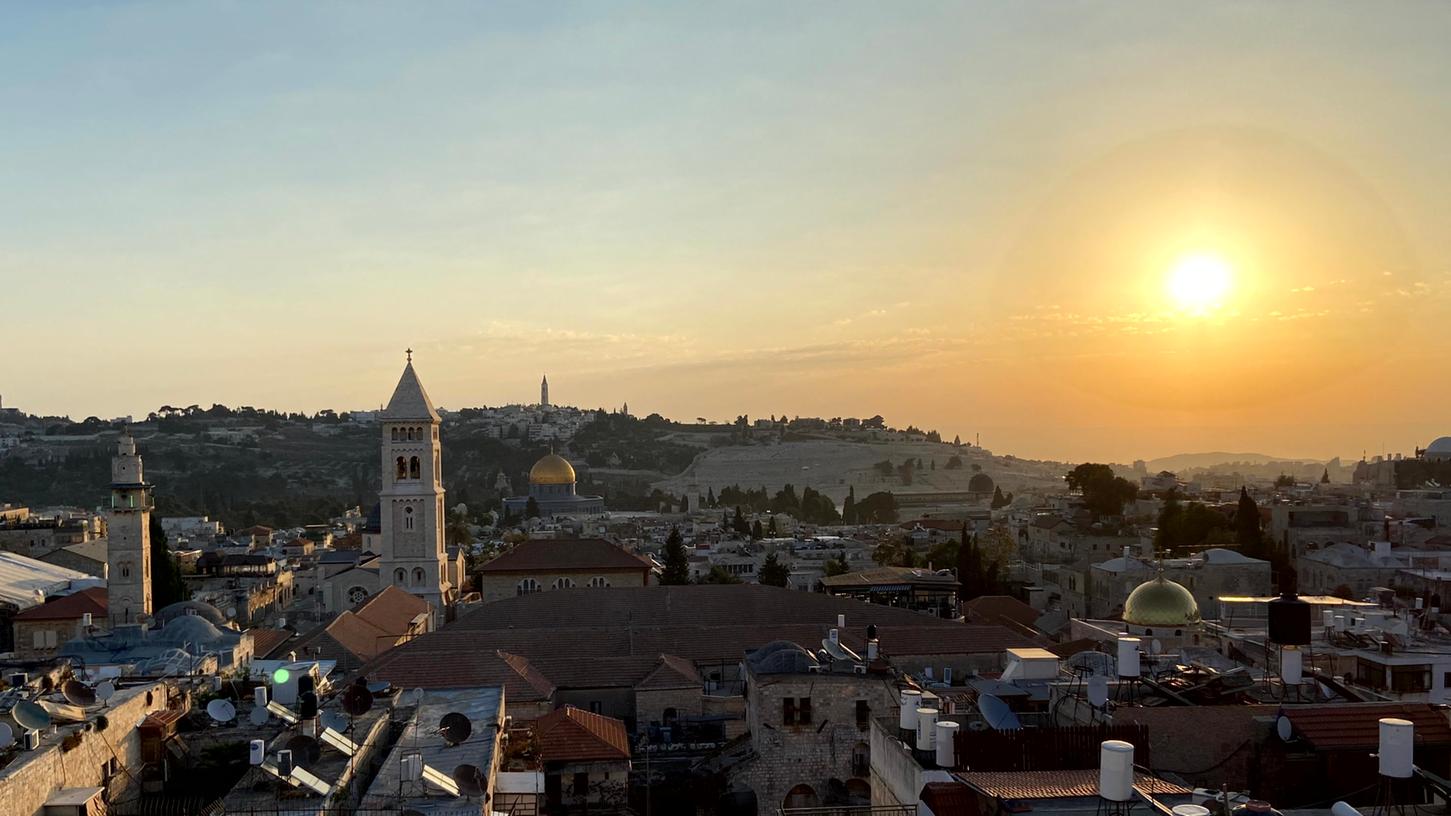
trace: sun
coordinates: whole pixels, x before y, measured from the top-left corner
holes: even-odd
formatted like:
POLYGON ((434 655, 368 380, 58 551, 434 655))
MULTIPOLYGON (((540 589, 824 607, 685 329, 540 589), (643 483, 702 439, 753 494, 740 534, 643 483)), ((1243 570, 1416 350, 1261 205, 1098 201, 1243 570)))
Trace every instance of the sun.
POLYGON ((1166 283, 1167 292, 1179 308, 1195 314, 1204 314, 1221 307, 1232 286, 1232 276, 1230 264, 1216 254, 1196 253, 1180 257, 1170 268, 1166 283))

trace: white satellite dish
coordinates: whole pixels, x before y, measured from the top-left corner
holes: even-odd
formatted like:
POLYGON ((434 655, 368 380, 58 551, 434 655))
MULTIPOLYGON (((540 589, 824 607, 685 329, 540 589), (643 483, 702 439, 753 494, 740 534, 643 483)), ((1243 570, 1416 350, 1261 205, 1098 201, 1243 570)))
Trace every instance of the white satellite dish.
POLYGON ((5 723, 0 723, 0 750, 9 746, 14 742, 15 737, 14 732, 10 725, 5 723))
POLYGON ((1156 638, 1151 640, 1150 645, 1150 653, 1153 655, 1157 655, 1162 653, 1163 649, 1162 642, 1156 638))
POLYGON ((1108 686, 1107 679, 1100 675, 1093 675, 1088 678, 1087 683, 1087 698, 1091 705, 1095 707, 1103 707, 1106 703, 1108 699, 1108 686))
POLYGON ((349 718, 342 713, 334 710, 329 710, 321 714, 321 721, 324 727, 329 728, 340 733, 345 733, 349 726, 349 718))
POLYGON ((1277 718, 1276 725, 1276 731, 1279 738, 1283 741, 1289 742, 1293 737, 1293 725, 1287 716, 1282 715, 1277 718))
POLYGON ((103 702, 107 701, 114 696, 116 689, 115 684, 109 680, 101 682, 96 688, 95 691, 97 699, 103 702))
POLYGON ((255 726, 263 726, 269 721, 270 715, 266 707, 254 707, 249 715, 249 721, 255 726))
POLYGON ((237 614, 237 611, 235 607, 229 607, 226 611, 226 618, 235 618, 237 614))
POLYGON ((226 723, 236 719, 236 710, 234 705, 230 701, 223 699, 214 699, 207 704, 206 709, 208 716, 218 723, 226 723))
POLYGON ((989 726, 995 730, 1017 730, 1022 727, 1018 717, 1004 701, 992 694, 981 694, 978 699, 978 707, 989 726))

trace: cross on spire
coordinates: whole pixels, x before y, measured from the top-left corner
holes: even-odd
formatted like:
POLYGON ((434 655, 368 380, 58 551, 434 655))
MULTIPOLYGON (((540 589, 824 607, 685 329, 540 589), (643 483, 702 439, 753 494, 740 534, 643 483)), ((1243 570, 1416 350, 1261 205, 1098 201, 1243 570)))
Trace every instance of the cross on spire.
POLYGON ((413 352, 411 347, 406 349, 407 362, 411 363, 411 356, 413 352))

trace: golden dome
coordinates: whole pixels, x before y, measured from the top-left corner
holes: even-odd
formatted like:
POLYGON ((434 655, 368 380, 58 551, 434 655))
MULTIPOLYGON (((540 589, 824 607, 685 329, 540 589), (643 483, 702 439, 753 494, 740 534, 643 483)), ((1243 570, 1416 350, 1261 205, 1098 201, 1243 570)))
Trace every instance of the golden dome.
POLYGON ((552 453, 538 460, 531 469, 529 476, 530 483, 536 485, 561 485, 574 484, 576 480, 576 474, 571 464, 561 456, 552 453))
POLYGON ((1182 585, 1159 576, 1134 588, 1125 602, 1123 618, 1126 623, 1142 626, 1182 626, 1198 623, 1201 618, 1197 604, 1191 592, 1182 585))

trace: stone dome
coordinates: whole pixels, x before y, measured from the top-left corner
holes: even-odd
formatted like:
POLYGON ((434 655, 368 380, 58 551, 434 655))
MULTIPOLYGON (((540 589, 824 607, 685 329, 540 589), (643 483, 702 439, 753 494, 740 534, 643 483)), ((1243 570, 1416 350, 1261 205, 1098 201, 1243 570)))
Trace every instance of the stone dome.
POLYGON ((1123 617, 1126 623, 1141 626, 1177 627, 1198 623, 1201 619, 1197 603, 1191 592, 1182 585, 1159 576, 1140 585, 1129 595, 1125 603, 1123 617))
POLYGON ((203 646, 218 642, 222 637, 222 632, 218 627, 200 615, 183 615, 172 620, 162 628, 158 638, 164 642, 179 645, 189 643, 203 646))
POLYGON ((986 494, 994 492, 995 484, 991 477, 984 473, 977 473, 970 478, 968 488, 969 492, 986 494))
POLYGON ((1426 448, 1424 454, 1424 458, 1436 460, 1440 460, 1451 459, 1451 437, 1440 437, 1429 444, 1426 448))
POLYGON ((529 476, 529 483, 535 485, 563 485, 574 484, 576 480, 575 470, 569 462, 561 456, 552 453, 538 460, 531 469, 529 476))
POLYGON ((173 603, 163 607, 154 613, 154 619, 159 625, 164 625, 177 618, 188 615, 201 617, 218 626, 224 626, 227 620, 223 613, 214 606, 204 602, 188 600, 173 603))

